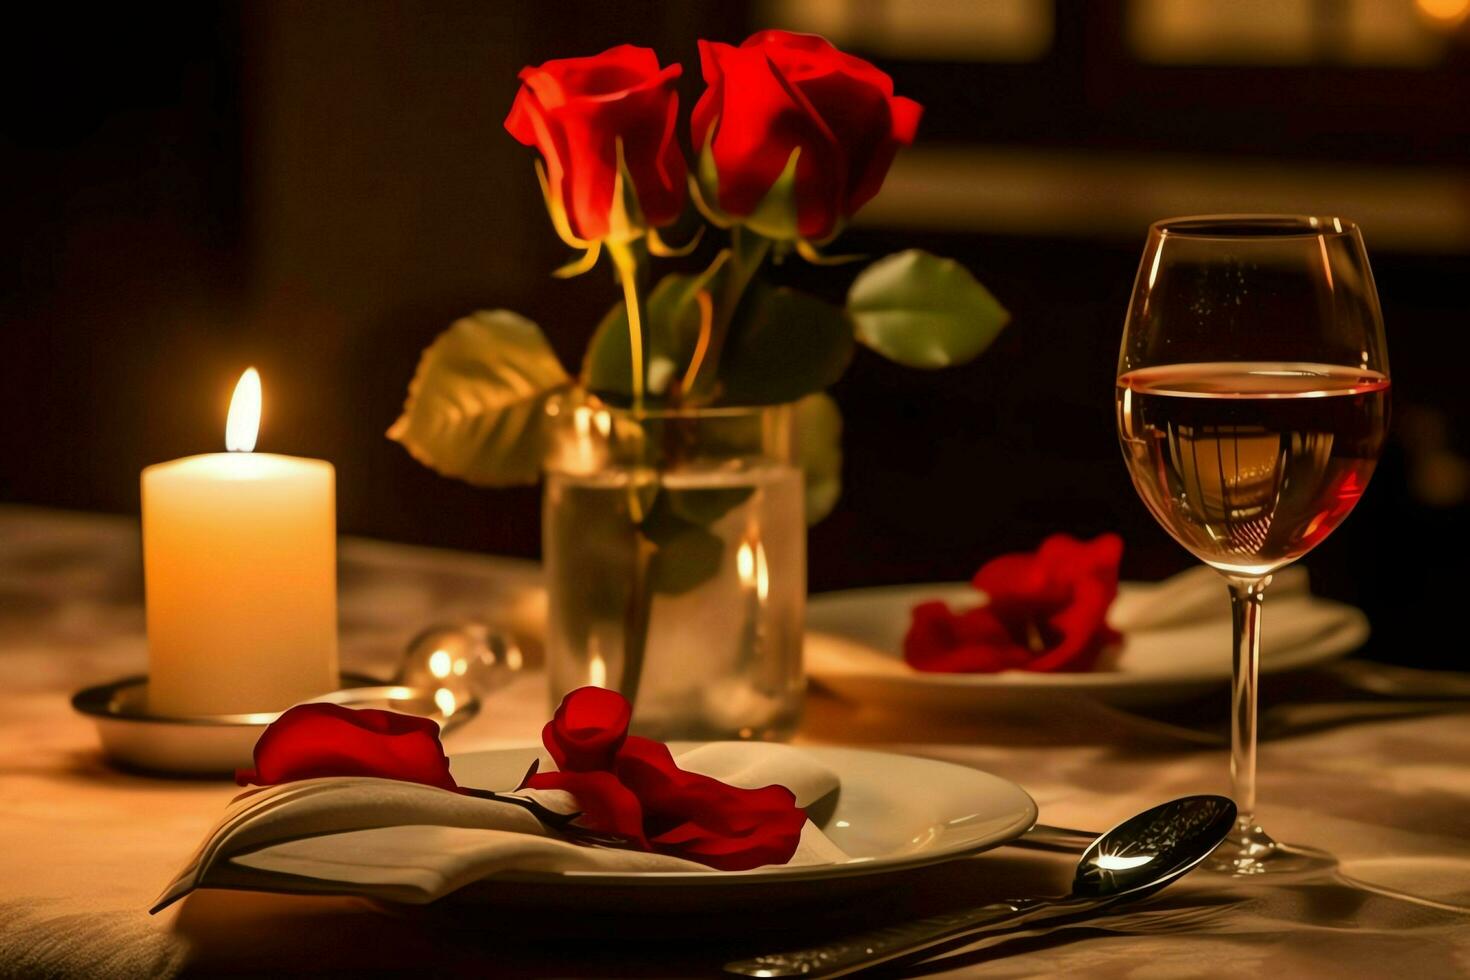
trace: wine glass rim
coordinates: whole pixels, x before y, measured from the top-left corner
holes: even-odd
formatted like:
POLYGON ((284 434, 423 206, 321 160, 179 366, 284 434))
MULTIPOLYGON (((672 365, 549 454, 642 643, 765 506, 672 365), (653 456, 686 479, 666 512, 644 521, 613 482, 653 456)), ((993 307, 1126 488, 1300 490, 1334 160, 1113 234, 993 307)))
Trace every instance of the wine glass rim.
POLYGON ((1154 222, 1150 227, 1151 233, 1163 237, 1209 240, 1256 240, 1349 236, 1358 233, 1357 223, 1338 216, 1327 216, 1247 213, 1198 215, 1167 218, 1154 222))

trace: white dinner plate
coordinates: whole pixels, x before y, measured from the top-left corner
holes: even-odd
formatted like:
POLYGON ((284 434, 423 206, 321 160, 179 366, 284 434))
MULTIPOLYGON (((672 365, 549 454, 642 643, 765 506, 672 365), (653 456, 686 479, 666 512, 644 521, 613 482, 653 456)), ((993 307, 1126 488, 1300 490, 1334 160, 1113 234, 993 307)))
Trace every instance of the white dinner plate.
MULTIPOLYGON (((848 862, 794 867, 772 867, 740 872, 705 871, 645 873, 609 872, 521 872, 494 876, 453 893, 455 900, 503 902, 510 896, 519 904, 605 905, 635 890, 634 902, 657 898, 706 902, 734 896, 748 900, 785 900, 810 895, 827 895, 845 883, 967 857, 1023 835, 1037 820, 1037 806, 1028 794, 1013 782, 979 770, 928 759, 848 748, 799 746, 838 776, 841 788, 807 809, 809 818, 851 858, 848 862)), ((529 747, 458 754, 451 758, 453 775, 461 785, 492 786, 516 785, 525 772, 529 747)), ((670 743, 676 754, 693 747, 693 743, 670 743)))
MULTIPOLYGON (((1206 693, 1231 679, 1231 636, 1227 591, 1214 572, 1202 567, 1161 583, 1123 583, 1108 620, 1126 635, 1120 651, 1094 671, 1075 673, 1031 673, 1017 670, 990 674, 936 673, 914 670, 902 660, 902 643, 914 604, 935 599, 946 601, 956 610, 982 604, 984 596, 965 583, 890 586, 813 595, 808 601, 805 657, 809 676, 838 695, 857 701, 954 712, 992 708, 1005 702, 1014 706, 1063 694, 1080 695, 1122 706, 1176 701, 1206 693)), ((1268 673, 1299 669, 1341 657, 1362 645, 1370 634, 1366 617, 1356 608, 1307 594, 1305 573, 1290 569, 1265 593, 1261 671, 1268 673)))

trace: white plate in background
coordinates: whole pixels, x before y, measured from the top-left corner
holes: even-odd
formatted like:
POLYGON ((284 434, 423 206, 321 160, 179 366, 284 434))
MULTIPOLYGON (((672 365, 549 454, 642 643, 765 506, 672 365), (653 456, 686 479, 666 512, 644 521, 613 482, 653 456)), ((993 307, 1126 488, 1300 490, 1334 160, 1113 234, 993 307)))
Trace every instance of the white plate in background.
MULTIPOLYGON (((984 596, 966 583, 900 585, 817 594, 808 599, 805 653, 808 676, 849 700, 960 712, 1060 694, 1084 695, 1117 705, 1137 705, 1187 699, 1229 682, 1231 675, 1231 630, 1228 595, 1219 575, 1202 566, 1160 583, 1122 583, 1108 621, 1126 634, 1122 650, 1099 670, 1077 673, 1034 673, 1019 671, 979 674, 921 672, 906 665, 901 646, 915 604, 938 599, 957 610, 983 604, 984 596)), ((1303 569, 1288 569, 1267 589, 1263 612, 1262 671, 1268 673, 1299 669, 1341 657, 1363 645, 1370 633, 1366 616, 1354 607, 1309 595, 1303 569)))

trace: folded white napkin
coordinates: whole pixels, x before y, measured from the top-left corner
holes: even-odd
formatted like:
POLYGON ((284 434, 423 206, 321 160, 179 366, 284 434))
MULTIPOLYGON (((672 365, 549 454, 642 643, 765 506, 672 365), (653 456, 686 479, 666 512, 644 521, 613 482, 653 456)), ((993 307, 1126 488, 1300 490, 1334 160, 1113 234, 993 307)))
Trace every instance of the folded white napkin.
MULTIPOLYGON (((573 844, 550 834, 524 808, 411 783, 361 777, 308 779, 247 792, 239 796, 153 907, 160 910, 198 887, 215 887, 299 893, 344 893, 414 904, 431 902, 473 881, 506 872, 715 872, 703 865, 667 855, 573 844)), ((792 791, 799 806, 808 807, 839 789, 836 774, 796 748, 762 743, 711 743, 678 755, 679 767, 749 789, 779 783, 792 791)), ((790 866, 841 863, 850 859, 809 820, 790 866)), ((574 812, 576 802, 563 791, 523 791, 558 812, 574 812)), ((476 787, 507 792, 513 787, 476 787)), ((527 764, 538 753, 526 749, 527 764)))
MULTIPOLYGON (((1230 617, 1230 605, 1227 590, 1220 574, 1208 566, 1200 565, 1156 583, 1145 584, 1129 583, 1123 587, 1108 614, 1109 624, 1125 634, 1133 631, 1166 629, 1196 625, 1201 620, 1230 617)), ((1273 575, 1267 594, 1272 609, 1273 627, 1277 609, 1288 598, 1309 597, 1308 573, 1304 568, 1295 565, 1273 575)))

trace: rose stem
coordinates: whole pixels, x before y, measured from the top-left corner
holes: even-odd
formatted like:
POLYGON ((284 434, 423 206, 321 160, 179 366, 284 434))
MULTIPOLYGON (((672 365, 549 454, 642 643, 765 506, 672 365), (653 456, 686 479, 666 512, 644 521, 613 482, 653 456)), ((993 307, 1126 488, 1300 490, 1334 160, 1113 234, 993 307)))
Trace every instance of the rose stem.
POLYGON ((651 620, 653 593, 650 580, 653 563, 657 554, 657 548, 635 524, 635 551, 632 575, 624 615, 623 666, 618 686, 619 691, 636 711, 637 701, 651 620))
POLYGON ((628 321, 631 358, 631 381, 632 411, 636 414, 642 410, 645 386, 642 321, 637 281, 637 260, 627 242, 609 238, 606 243, 622 286, 628 321))
MULTIPOLYGON (((657 548, 642 530, 644 515, 637 481, 629 481, 628 504, 633 528, 635 552, 631 579, 624 614, 623 665, 618 685, 619 691, 635 709, 645 656, 653 596, 649 581, 652 561, 657 548)), ((627 242, 608 239, 608 248, 622 284, 628 319, 631 362, 632 413, 636 419, 642 411, 645 391, 642 320, 638 287, 638 260, 627 242)))
POLYGON ((730 326, 742 295, 750 284, 771 247, 771 240, 739 225, 732 227, 728 270, 720 301, 716 306, 708 344, 703 357, 701 387, 707 389, 717 380, 720 360, 730 326))

